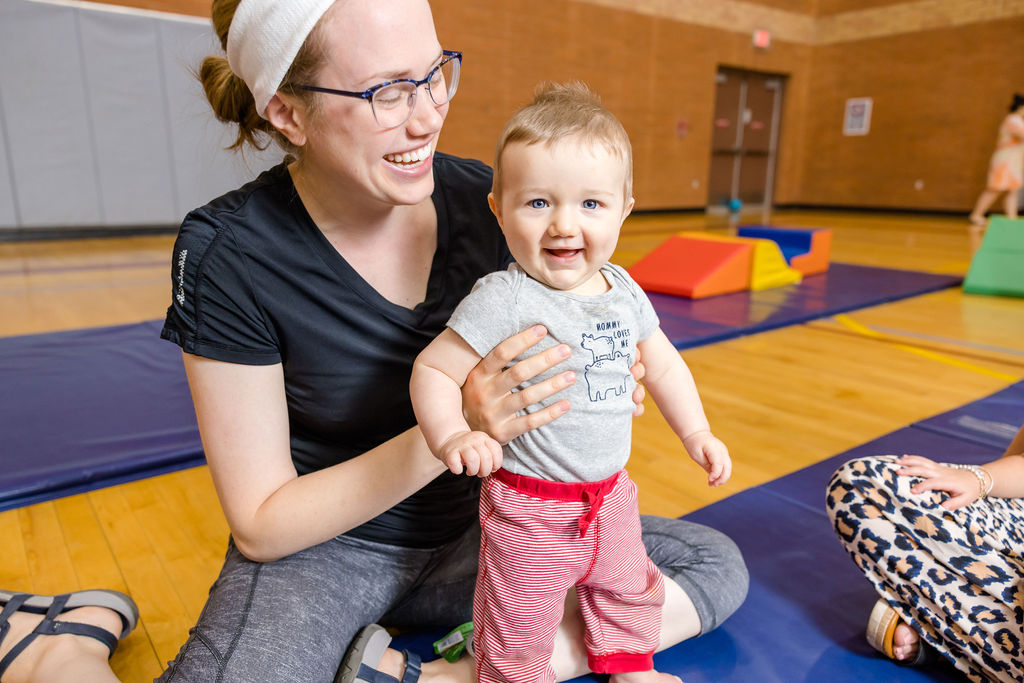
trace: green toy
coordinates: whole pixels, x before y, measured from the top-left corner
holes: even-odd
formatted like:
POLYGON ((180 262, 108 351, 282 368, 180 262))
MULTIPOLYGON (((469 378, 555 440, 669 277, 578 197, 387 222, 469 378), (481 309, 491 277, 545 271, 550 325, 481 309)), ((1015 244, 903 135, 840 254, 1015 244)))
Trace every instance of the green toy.
POLYGON ((972 260, 962 288, 965 293, 1013 297, 1024 297, 1024 219, 1010 219, 1003 216, 992 216, 981 245, 972 260))
POLYGON ((449 662, 454 662, 460 658, 470 644, 472 638, 473 622, 466 622, 453 630, 442 638, 432 644, 435 653, 442 656, 449 662))

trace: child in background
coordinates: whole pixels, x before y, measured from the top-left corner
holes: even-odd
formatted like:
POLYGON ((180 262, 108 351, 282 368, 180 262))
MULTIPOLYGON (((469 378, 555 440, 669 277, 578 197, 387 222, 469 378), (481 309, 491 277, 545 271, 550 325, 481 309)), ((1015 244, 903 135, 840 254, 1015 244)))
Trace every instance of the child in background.
POLYGON ((615 249, 621 225, 633 207, 631 149, 624 127, 583 84, 543 87, 532 103, 515 113, 498 140, 490 204, 516 261, 506 271, 485 275, 457 308, 444 331, 416 358, 410 390, 418 422, 431 450, 454 472, 485 477, 480 504, 482 543, 474 606, 474 644, 479 681, 555 681, 549 658, 568 589, 575 587, 587 632, 585 639, 591 671, 610 674, 613 683, 679 680, 652 669, 659 638, 664 579, 642 545, 635 485, 624 470, 630 452, 633 380, 630 370, 640 350, 646 370, 645 386, 694 461, 708 472, 709 485, 723 485, 732 473, 726 446, 711 433, 691 373, 661 329, 650 301, 623 269, 607 262, 615 249), (566 390, 572 409, 557 419, 502 446, 485 433, 472 431, 463 417, 460 387, 475 364, 503 339, 537 323, 548 328, 547 345, 567 344, 574 349, 568 362, 582 379, 566 390))
POLYGON ((1024 94, 1014 93, 1009 111, 999 127, 996 148, 990 160, 986 188, 979 196, 969 218, 971 223, 977 227, 984 227, 987 223, 985 216, 986 212, 999 196, 1004 193, 1004 210, 1007 217, 1013 219, 1018 218, 1018 192, 1024 184, 1024 94))

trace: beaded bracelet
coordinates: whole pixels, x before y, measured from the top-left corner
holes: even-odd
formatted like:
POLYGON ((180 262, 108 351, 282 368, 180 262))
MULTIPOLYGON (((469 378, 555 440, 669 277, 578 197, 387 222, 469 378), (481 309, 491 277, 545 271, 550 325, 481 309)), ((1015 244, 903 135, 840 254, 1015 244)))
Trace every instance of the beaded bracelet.
POLYGON ((954 469, 971 471, 976 477, 979 483, 979 496, 978 500, 983 500, 989 495, 994 485, 994 479, 988 471, 978 466, 966 464, 958 464, 948 463, 944 466, 954 469), (988 480, 986 483, 986 475, 988 480))

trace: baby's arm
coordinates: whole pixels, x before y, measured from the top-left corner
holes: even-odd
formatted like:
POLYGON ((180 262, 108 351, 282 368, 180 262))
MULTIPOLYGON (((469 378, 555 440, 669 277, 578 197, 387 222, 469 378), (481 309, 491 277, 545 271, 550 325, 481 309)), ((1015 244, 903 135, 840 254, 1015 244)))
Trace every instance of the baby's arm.
POLYGON ((486 433, 472 431, 463 416, 461 388, 468 374, 482 358, 458 334, 447 328, 419 354, 414 364, 410 384, 410 393, 415 414, 422 433, 431 451, 455 473, 485 477, 501 466, 502 452, 500 444, 486 433))
POLYGON ((646 369, 644 385, 673 430, 678 435, 691 458, 709 473, 708 482, 712 487, 724 484, 731 476, 731 461, 726 446, 712 434, 692 375, 679 353, 659 328, 650 337, 638 343, 646 369))

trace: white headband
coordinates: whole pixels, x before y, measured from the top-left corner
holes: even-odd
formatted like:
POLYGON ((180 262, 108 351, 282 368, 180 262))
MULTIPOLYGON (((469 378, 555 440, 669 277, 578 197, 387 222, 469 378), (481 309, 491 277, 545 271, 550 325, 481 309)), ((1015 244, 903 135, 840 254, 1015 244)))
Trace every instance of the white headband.
POLYGON ((227 59, 232 71, 244 80, 253 95, 259 115, 264 118, 267 106, 279 87, 300 48, 318 21, 335 0, 242 0, 237 7, 230 25, 227 43, 227 59))

